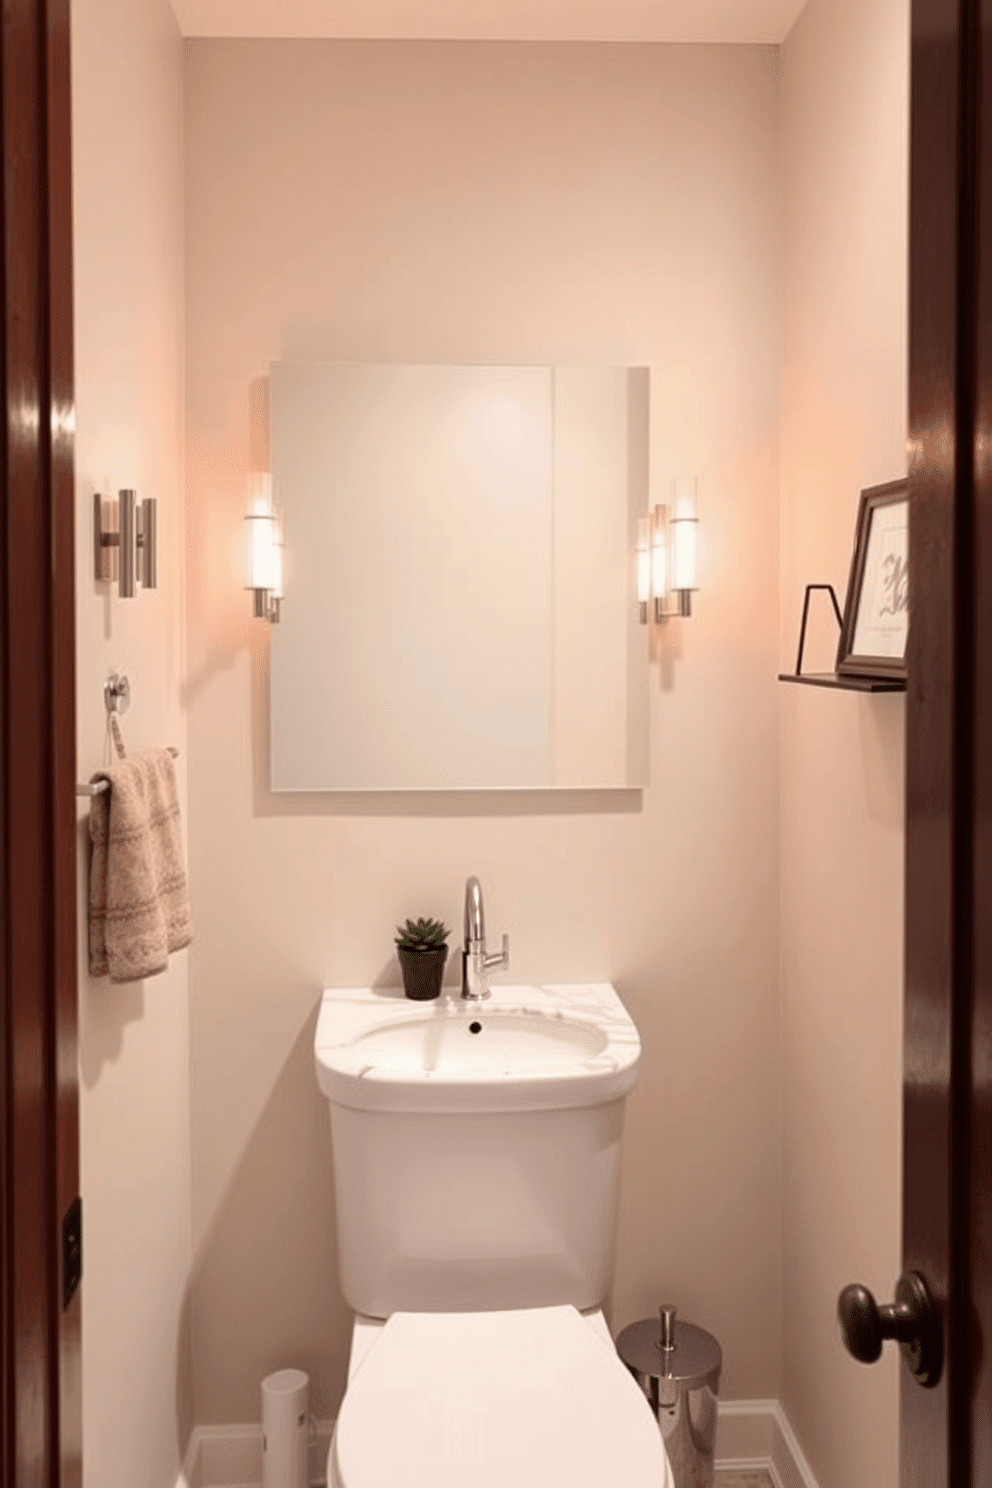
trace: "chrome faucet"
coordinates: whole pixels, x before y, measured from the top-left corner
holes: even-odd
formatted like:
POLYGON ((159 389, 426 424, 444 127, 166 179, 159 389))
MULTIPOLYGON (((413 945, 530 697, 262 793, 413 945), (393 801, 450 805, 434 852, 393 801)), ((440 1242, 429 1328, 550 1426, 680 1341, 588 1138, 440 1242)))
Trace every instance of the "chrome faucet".
POLYGON ((503 934, 501 954, 486 954, 485 924, 481 884, 476 876, 467 878, 464 915, 464 947, 462 955, 462 998, 481 1001, 492 995, 486 983, 486 973, 493 970, 509 968, 509 935, 503 934))

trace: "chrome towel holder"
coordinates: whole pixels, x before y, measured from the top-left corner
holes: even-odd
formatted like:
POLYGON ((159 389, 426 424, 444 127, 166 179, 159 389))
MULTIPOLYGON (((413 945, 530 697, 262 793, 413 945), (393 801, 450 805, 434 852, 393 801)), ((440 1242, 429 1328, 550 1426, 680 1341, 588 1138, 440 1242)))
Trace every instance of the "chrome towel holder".
MULTIPOLYGON (((105 705, 108 714, 124 714, 130 705, 131 697, 131 686, 125 674, 111 673, 104 684, 103 692, 105 705)), ((104 779, 94 782, 76 783, 75 791, 76 797, 91 797, 101 794, 109 789, 109 781, 104 779)), ((172 746, 168 746, 168 753, 174 758, 178 758, 179 750, 172 746)))

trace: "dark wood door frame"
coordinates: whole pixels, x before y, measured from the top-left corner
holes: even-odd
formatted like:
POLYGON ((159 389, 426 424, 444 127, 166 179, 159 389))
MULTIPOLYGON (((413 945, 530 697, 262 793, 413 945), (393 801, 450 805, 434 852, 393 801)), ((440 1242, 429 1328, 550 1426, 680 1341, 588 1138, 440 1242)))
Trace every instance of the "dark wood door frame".
POLYGON ((76 1064, 75 697, 73 534, 73 366, 69 0, 2 0, 1 38, 3 287, 0 363, 4 400, 0 462, 0 895, 0 1029, 0 1305, 3 1323, 0 1362, 0 1479, 6 1488, 77 1488, 81 1481, 80 1420, 80 1295, 62 1309, 60 1220, 78 1190, 78 1116, 76 1064))
POLYGON ((971 1039, 967 1054, 971 1079, 969 1160, 969 1229, 971 1356, 969 1360, 970 1448, 974 1485, 983 1488, 992 1456, 992 11, 986 0, 981 9, 975 84, 977 122, 975 132, 976 221, 974 390, 973 527, 975 588, 974 643, 974 753, 972 893, 974 907, 973 998, 969 1023, 971 1039), (979 1476, 978 1462, 985 1463, 985 1480, 979 1476))
POLYGON ((912 43, 910 255, 910 466, 912 582, 907 713, 906 985, 904 1108, 904 1270, 922 1271, 940 1303, 946 1364, 938 1389, 923 1391, 902 1371, 901 1482, 907 1488, 986 1488, 978 1467, 992 1449, 989 1348, 992 1344, 992 1221, 990 1059, 992 1040, 992 448, 992 77, 992 13, 987 0, 912 0, 912 43))

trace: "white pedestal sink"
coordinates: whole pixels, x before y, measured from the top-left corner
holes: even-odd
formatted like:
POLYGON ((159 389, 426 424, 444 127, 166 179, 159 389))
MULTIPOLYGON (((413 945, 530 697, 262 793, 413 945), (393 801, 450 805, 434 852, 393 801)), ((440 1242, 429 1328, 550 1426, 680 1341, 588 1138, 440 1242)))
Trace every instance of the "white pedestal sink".
POLYGON ((640 1053, 638 1032, 610 984, 496 986, 485 1003, 469 1002, 450 991, 431 1003, 413 1002, 390 990, 340 989, 325 991, 314 1039, 319 1086, 331 1101, 359 1110, 457 1112, 542 1110, 597 1105, 625 1096, 635 1083, 640 1053))

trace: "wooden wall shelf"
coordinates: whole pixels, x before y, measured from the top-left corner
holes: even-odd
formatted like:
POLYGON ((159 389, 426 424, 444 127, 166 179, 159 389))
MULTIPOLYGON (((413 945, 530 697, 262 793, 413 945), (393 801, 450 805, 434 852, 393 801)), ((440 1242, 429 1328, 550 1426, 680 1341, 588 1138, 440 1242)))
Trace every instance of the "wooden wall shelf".
POLYGON ((778 674, 779 681, 833 689, 855 691, 865 693, 897 693, 906 691, 906 679, 896 677, 873 677, 827 673, 783 674, 778 674))

